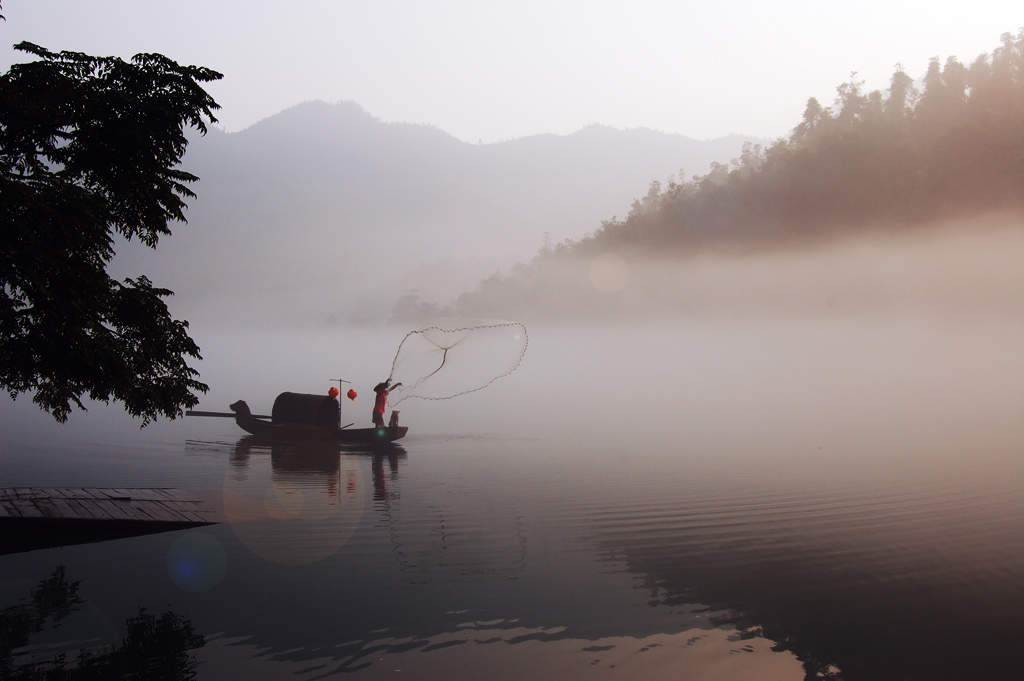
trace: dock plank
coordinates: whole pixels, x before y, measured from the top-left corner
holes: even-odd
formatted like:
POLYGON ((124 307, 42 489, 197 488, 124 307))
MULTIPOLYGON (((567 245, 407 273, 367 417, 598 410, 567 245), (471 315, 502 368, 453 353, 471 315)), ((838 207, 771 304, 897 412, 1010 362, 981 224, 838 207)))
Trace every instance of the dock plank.
POLYGON ((190 494, 173 489, 155 488, 0 488, 0 555, 53 547, 124 538, 215 523, 207 517, 215 514, 213 509, 205 509, 201 500, 187 498, 190 494))
POLYGON ((96 499, 92 502, 104 511, 111 518, 119 520, 131 520, 132 516, 128 513, 122 510, 117 503, 109 499, 96 499))
POLYGON ((10 502, 22 518, 41 518, 45 517, 43 513, 36 506, 32 500, 19 498, 13 500, 10 502))
POLYGON ((152 518, 143 512, 141 508, 130 501, 114 501, 114 502, 120 510, 129 515, 134 521, 145 522, 151 521, 152 518))
POLYGON ((91 500, 84 498, 66 499, 72 507, 76 509, 80 517, 84 519, 100 520, 105 519, 105 515, 101 509, 97 508, 91 500))
POLYGON ((192 510, 179 510, 178 513, 182 515, 191 522, 195 522, 199 523, 204 522, 208 522, 208 520, 204 517, 198 513, 192 510))
POLYGON ((59 519, 63 517, 62 511, 55 505, 51 499, 42 497, 38 497, 31 500, 35 506, 45 517, 50 518, 59 519))
POLYGON ((185 523, 194 523, 194 519, 187 516, 173 509, 168 508, 157 502, 146 502, 138 506, 140 511, 150 516, 154 522, 185 523))
POLYGON ((16 520, 23 519, 41 519, 83 521, 147 522, 181 524, 211 523, 203 514, 213 513, 204 509, 202 501, 187 499, 188 495, 180 491, 167 488, 66 488, 0 488, 0 519, 16 520))
POLYGON ((186 515, 193 514, 198 510, 198 506, 192 502, 186 502, 179 501, 175 502, 165 502, 162 504, 178 513, 186 515))
POLYGON ((141 520, 152 522, 160 522, 163 520, 157 511, 153 508, 151 503, 143 502, 141 503, 137 500, 133 499, 131 503, 131 508, 134 515, 141 520))
POLYGON ((81 519, 77 512, 68 502, 68 501, 58 496, 52 496, 49 501, 57 508, 61 511, 62 517, 74 520, 81 519))
POLYGON ((177 509, 162 502, 153 502, 152 509, 169 522, 193 522, 194 520, 182 513, 177 509))

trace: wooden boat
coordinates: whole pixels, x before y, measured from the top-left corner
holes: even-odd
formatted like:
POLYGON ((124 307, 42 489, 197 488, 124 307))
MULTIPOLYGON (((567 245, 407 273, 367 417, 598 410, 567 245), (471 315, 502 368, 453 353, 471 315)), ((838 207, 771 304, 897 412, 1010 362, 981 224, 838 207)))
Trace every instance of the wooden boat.
POLYGON ((393 412, 392 425, 381 428, 350 428, 351 424, 340 426, 340 406, 337 400, 329 396, 283 392, 276 397, 271 416, 253 415, 245 400, 239 400, 229 406, 233 413, 188 411, 186 415, 216 417, 233 417, 240 428, 266 442, 316 439, 344 443, 374 445, 391 443, 405 436, 409 428, 397 425, 397 414, 393 412))

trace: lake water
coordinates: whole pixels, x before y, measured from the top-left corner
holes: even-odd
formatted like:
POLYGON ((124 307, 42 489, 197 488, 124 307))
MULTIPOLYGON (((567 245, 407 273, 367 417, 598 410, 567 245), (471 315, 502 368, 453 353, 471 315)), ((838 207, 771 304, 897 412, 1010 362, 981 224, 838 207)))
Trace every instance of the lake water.
MULTIPOLYGON (((984 315, 681 322, 613 329, 596 326, 530 328, 530 347, 520 369, 478 393, 447 402, 406 401, 401 416, 411 433, 393 452, 373 453, 308 443, 273 450, 250 446, 230 419, 191 419, 140 429, 114 407, 94 406, 59 427, 24 398, 2 404, 0 486, 173 487, 205 499, 224 522, 199 529, 0 556, 0 605, 10 611, 61 565, 81 601, 15 646, 14 665, 79 651, 120 645, 133 618, 170 612, 200 636, 177 655, 182 678, 445 679, 683 678, 688 679, 1019 679, 1024 604, 1024 320, 984 315)), ((403 330, 385 329, 242 333, 215 329, 195 334, 204 351, 203 377, 212 387, 199 408, 219 411, 239 397, 264 414, 279 391, 324 392, 338 375, 352 381, 361 397, 345 407, 347 419, 368 426, 371 386, 386 375, 403 330)))

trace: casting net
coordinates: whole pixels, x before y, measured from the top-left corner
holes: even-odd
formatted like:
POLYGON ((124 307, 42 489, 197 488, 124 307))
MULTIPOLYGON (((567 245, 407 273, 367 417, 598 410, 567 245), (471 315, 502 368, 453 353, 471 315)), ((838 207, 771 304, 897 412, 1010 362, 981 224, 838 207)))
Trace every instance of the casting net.
POLYGON ((434 400, 443 400, 483 389, 498 379, 511 373, 518 367, 527 349, 528 339, 526 329, 521 323, 497 320, 449 319, 410 332, 401 342, 392 366, 391 380, 402 385, 392 389, 389 400, 392 407, 411 397, 434 400))

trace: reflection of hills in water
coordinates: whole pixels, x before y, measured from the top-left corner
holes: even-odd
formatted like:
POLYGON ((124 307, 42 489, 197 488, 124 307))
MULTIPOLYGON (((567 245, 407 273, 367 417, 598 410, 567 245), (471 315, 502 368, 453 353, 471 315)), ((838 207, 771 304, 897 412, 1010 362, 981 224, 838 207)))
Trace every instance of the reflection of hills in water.
POLYGON ((273 659, 278 678, 289 669, 301 678, 364 670, 371 678, 400 669, 420 678, 450 678, 456 669, 492 669, 495 679, 621 678, 625 669, 636 679, 669 675, 696 678, 727 664, 733 678, 764 678, 776 669, 775 678, 798 678, 799 664, 790 653, 778 654, 756 626, 738 628, 718 612, 687 599, 651 598, 617 558, 598 561, 579 539, 580 519, 565 516, 566 509, 577 506, 573 476, 561 475, 545 461, 511 468, 494 466, 520 453, 518 446, 500 440, 450 440, 419 444, 411 457, 402 452, 353 456, 343 453, 321 459, 253 448, 227 475, 244 471, 253 491, 287 480, 302 480, 304 490, 326 500, 336 455, 343 472, 355 462, 367 498, 359 525, 343 546, 326 546, 343 514, 311 523, 269 516, 253 525, 258 532, 237 535, 247 547, 254 536, 263 542, 252 549, 267 560, 248 561, 228 587, 232 590, 230 621, 218 626, 225 636, 208 646, 209 654, 266 675, 262 660, 273 659), (285 560, 313 542, 334 550, 295 569, 285 560), (256 602, 250 595, 267 583, 277 585, 256 602))
POLYGON ((777 481, 742 489, 735 479, 725 488, 676 481, 680 489, 653 489, 650 499, 623 509, 587 508, 590 538, 605 561, 623 561, 630 572, 645 576, 654 597, 669 603, 707 603, 735 614, 717 619, 780 642, 775 649, 794 651, 803 662, 808 678, 829 678, 837 666, 843 679, 1009 679, 1018 674, 1017 639, 1024 624, 1024 598, 1019 579, 1007 579, 1024 561, 1019 531, 1020 504, 1019 485, 934 487, 921 474, 915 481, 882 491, 886 482, 832 478, 827 486, 809 478, 780 490, 777 481))

